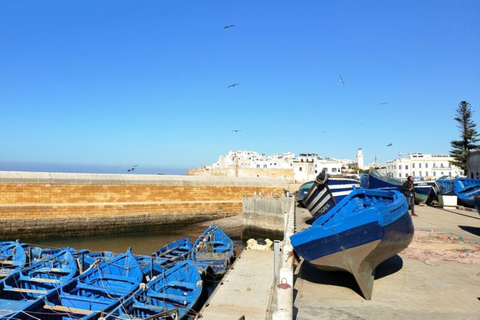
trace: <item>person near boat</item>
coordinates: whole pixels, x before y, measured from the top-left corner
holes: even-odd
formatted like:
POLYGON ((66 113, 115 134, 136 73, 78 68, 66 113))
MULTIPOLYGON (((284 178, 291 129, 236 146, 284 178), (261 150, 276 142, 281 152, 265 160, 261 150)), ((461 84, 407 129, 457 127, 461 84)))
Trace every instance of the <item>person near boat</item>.
POLYGON ((415 191, 414 187, 413 178, 412 176, 409 176, 406 182, 402 184, 402 189, 404 194, 407 199, 407 202, 409 206, 410 212, 411 210, 411 215, 415 217, 419 217, 418 216, 415 212, 414 205, 415 207, 415 191))

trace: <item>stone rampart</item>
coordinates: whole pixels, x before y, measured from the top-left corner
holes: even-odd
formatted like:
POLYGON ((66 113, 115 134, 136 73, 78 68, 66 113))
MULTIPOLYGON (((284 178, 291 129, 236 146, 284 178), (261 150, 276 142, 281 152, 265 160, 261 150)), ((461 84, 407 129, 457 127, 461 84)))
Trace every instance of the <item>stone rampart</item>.
POLYGON ((38 173, 34 172, 0 172, 0 239, 13 239, 27 237, 61 236, 115 233, 148 230, 160 230, 179 225, 242 214, 242 198, 255 195, 283 197, 283 189, 288 188, 285 179, 213 177, 119 174, 38 173))

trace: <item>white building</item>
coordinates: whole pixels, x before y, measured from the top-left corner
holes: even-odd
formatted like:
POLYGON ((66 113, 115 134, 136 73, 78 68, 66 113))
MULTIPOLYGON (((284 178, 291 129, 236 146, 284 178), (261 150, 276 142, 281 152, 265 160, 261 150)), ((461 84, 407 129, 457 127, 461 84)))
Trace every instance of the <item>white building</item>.
POLYGON ((349 159, 336 159, 321 157, 314 153, 303 153, 296 157, 293 162, 294 176, 294 180, 298 182, 314 180, 318 174, 323 171, 331 175, 342 175, 347 168, 349 164, 353 163, 353 161, 349 159))
POLYGON ((406 158, 401 158, 401 152, 398 159, 386 161, 385 170, 385 174, 389 177, 406 179, 410 175, 418 179, 434 180, 443 176, 454 177, 464 175, 463 171, 459 168, 451 164, 450 161, 454 159, 449 154, 432 154, 412 153, 410 152, 406 158))

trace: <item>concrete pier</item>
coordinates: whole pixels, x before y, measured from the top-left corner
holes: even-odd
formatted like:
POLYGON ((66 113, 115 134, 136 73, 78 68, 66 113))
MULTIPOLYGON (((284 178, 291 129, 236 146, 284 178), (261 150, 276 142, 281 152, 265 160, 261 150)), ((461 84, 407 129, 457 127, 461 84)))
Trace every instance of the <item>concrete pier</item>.
POLYGON ((211 300, 201 313, 202 319, 209 320, 228 320, 251 319, 265 319, 267 315, 273 281, 273 251, 244 250, 234 266, 224 278, 220 284, 218 289, 211 300))
POLYGON ((477 212, 456 209, 448 210, 424 206, 416 206, 416 213, 420 216, 413 218, 416 234, 410 247, 379 265, 376 271, 372 300, 363 299, 352 276, 346 273, 332 273, 320 271, 305 263, 297 267, 295 286, 294 319, 403 319, 480 319, 480 217, 477 212), (420 238, 430 234, 433 242, 424 241, 420 238), (459 263, 464 260, 471 263, 459 263))
MULTIPOLYGON (((414 239, 408 248, 378 266, 375 279, 372 300, 364 300, 352 276, 347 273, 324 272, 314 268, 307 263, 300 263, 295 270, 293 293, 293 314, 290 315, 277 305, 275 294, 277 283, 272 287, 273 265, 273 252, 264 252, 246 251, 235 267, 223 280, 223 284, 211 299, 209 306, 203 310, 203 319, 259 319, 273 319, 278 315, 282 319, 313 320, 320 319, 420 319, 480 319, 480 217, 476 211, 463 210, 459 208, 446 210, 438 207, 416 206, 416 213, 420 216, 413 218, 415 233, 414 239)), ((306 222, 310 217, 308 211, 296 207, 296 233, 309 226, 306 222)))

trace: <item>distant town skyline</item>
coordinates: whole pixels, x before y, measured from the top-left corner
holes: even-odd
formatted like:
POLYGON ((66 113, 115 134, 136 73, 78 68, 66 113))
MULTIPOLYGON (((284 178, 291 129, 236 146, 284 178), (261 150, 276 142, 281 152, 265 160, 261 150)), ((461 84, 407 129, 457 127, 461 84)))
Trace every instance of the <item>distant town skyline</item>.
POLYGON ((325 1, 307 0, 299 2, 257 1, 252 0, 195 2, 189 1, 51 1, 46 2, 5 1, 0 12, 0 170, 97 171, 121 173, 138 164, 131 173, 186 173, 187 169, 210 164, 230 150, 254 150, 268 154, 313 152, 325 156, 354 159, 358 148, 363 148, 366 163, 387 161, 397 157, 398 152, 449 153, 451 141, 459 138, 460 133, 453 118, 459 101, 467 100, 475 111, 471 120, 480 125, 480 61, 477 57, 480 47, 480 1, 416 1, 325 1))

